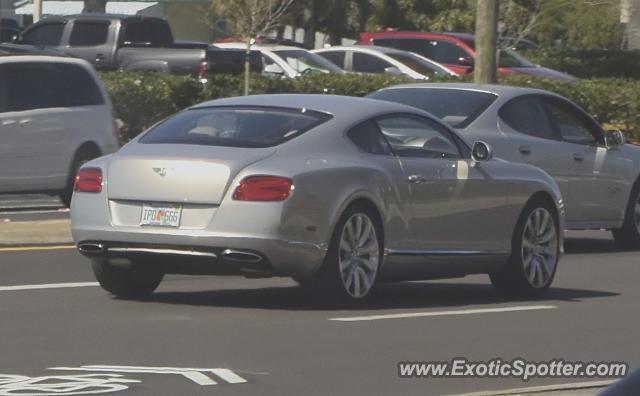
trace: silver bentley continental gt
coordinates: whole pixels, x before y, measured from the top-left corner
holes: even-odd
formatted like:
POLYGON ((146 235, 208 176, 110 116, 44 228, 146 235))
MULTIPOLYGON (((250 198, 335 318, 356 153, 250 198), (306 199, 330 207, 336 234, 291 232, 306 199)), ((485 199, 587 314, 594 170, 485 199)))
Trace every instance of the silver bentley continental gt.
POLYGON ((413 84, 390 87, 373 93, 368 97, 411 105, 434 114, 453 127, 468 141, 480 140, 488 143, 494 148, 496 156, 509 161, 525 163, 540 167, 554 177, 560 188, 566 205, 566 224, 568 229, 611 229, 616 243, 625 248, 640 248, 640 147, 625 143, 625 136, 619 130, 605 130, 582 109, 562 96, 543 90, 497 85, 480 85, 461 83, 443 84, 413 84))
POLYGON ((217 100, 200 104, 172 116, 131 141, 118 152, 84 164, 77 176, 72 203, 72 232, 80 252, 91 259, 95 276, 104 289, 121 298, 141 298, 153 292, 167 273, 214 274, 242 274, 248 277, 291 276, 313 294, 325 299, 346 302, 366 298, 376 282, 454 277, 486 272, 497 289, 510 294, 533 296, 545 291, 552 282, 562 250, 563 205, 559 188, 550 176, 536 167, 493 159, 490 146, 480 141, 470 148, 456 133, 431 115, 413 107, 370 99, 314 95, 266 95, 217 100))

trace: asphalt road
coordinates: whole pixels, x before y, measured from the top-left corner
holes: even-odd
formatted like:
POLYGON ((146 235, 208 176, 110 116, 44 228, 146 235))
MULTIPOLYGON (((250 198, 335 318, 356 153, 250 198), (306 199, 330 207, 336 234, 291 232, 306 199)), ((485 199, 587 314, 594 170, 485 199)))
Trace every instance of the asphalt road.
POLYGON ((496 295, 484 275, 451 280, 381 285, 365 308, 332 311, 315 305, 288 279, 249 280, 232 278, 169 276, 148 302, 116 300, 97 287, 87 261, 71 249, 50 250, 0 251, 0 393, 4 396, 8 382, 28 384, 42 391, 47 383, 66 383, 86 392, 92 386, 122 394, 149 395, 298 395, 438 395, 587 381, 583 379, 537 379, 526 382, 515 379, 399 379, 397 372, 398 361, 447 361, 458 356, 476 360, 523 358, 534 361, 555 359, 594 361, 627 361, 633 369, 640 368, 639 318, 638 313, 640 266, 637 252, 616 251, 606 232, 571 233, 581 238, 570 238, 554 286, 545 297, 534 301, 506 300, 496 295), (360 321, 337 321, 329 319, 405 313, 432 313, 445 311, 459 314, 360 321), (482 312, 487 309, 541 306, 548 308, 525 311, 482 312), (227 369, 231 371, 206 371, 194 369, 227 369))

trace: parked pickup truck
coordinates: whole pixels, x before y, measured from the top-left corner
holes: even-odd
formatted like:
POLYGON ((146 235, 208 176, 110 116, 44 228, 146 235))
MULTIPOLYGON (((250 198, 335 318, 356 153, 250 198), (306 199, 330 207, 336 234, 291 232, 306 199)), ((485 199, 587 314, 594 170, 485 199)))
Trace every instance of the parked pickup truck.
MULTIPOLYGON (((163 19, 150 17, 101 14, 80 14, 71 16, 48 17, 29 27, 21 35, 17 43, 60 50, 69 55, 87 60, 98 69, 148 70, 203 77, 207 72, 240 72, 244 69, 245 51, 220 49, 207 45, 192 45, 176 44, 169 24, 163 19)), ((260 54, 253 51, 250 56, 252 67, 255 71, 261 71, 262 65, 260 54)))

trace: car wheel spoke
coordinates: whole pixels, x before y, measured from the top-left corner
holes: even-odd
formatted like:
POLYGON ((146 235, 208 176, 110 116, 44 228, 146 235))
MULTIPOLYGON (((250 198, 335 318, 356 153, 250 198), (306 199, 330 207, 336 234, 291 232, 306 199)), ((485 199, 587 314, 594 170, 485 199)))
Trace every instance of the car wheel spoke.
POLYGON ((522 263, 525 276, 531 286, 536 288, 540 288, 546 286, 553 275, 557 262, 557 235, 555 223, 550 213, 545 208, 538 208, 531 212, 524 228, 522 238, 522 263))
POLYGON ((369 217, 361 213, 357 213, 349 218, 344 226, 339 244, 339 269, 344 288, 352 297, 359 298, 363 297, 368 293, 374 282, 376 277, 380 261, 380 252, 375 227, 373 223, 369 217))

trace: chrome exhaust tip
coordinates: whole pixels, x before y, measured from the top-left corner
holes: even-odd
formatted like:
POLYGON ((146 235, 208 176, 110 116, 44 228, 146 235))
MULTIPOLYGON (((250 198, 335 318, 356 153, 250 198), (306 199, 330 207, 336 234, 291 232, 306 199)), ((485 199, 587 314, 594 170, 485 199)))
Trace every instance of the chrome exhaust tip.
POLYGON ((89 255, 98 255, 103 254, 107 251, 104 245, 99 243, 81 243, 79 244, 78 245, 78 249, 82 254, 89 255))
POLYGON ((226 249, 221 253, 221 257, 226 260, 249 263, 257 263, 262 261, 264 259, 260 255, 250 252, 230 249, 226 249))

